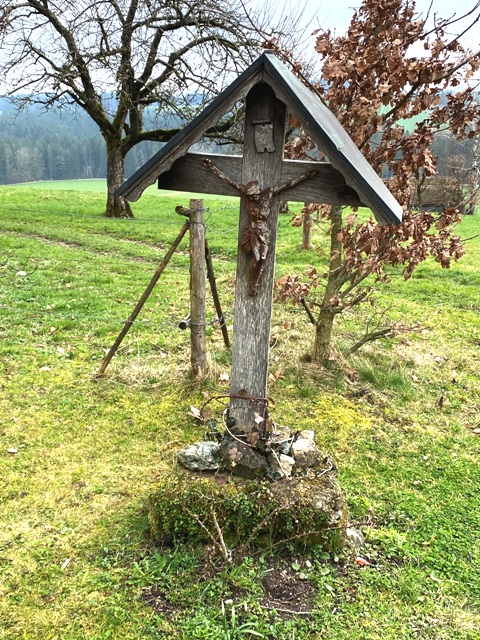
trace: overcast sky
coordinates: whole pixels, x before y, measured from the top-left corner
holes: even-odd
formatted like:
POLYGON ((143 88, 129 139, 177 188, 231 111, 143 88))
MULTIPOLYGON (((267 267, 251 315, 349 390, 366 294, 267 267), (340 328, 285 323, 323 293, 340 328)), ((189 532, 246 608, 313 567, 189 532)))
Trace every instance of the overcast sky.
MULTIPOLYGON (((319 26, 325 29, 335 30, 339 34, 344 33, 350 21, 354 8, 361 6, 361 0, 303 0, 306 8, 305 14, 311 16, 316 13, 312 27, 319 26)), ((459 17, 466 13, 475 6, 477 0, 433 0, 433 11, 443 18, 455 15, 459 17)), ((465 43, 474 48, 478 48, 480 44, 480 27, 478 23, 470 35, 466 36, 465 43)), ((430 5, 430 0, 417 0, 416 7, 418 12, 426 13, 430 5)), ((456 25, 459 33, 462 25, 456 25)), ((475 12, 480 14, 480 8, 475 12)))

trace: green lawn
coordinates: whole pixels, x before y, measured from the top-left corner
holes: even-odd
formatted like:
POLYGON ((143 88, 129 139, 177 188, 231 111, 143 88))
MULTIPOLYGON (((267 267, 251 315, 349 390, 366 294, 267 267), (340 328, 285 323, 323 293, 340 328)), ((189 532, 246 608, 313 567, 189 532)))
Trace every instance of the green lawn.
MULTIPOLYGON (((82 180, 60 180, 40 181, 28 183, 22 183, 13 185, 9 185, 9 188, 16 188, 25 189, 23 188, 53 191, 76 191, 85 192, 106 193, 107 187, 105 179, 84 179, 82 180)), ((144 193, 151 195, 158 195, 164 197, 170 196, 168 192, 158 190, 157 185, 151 185, 144 193)), ((189 193, 187 198, 192 197, 189 193)))
POLYGON ((36 189, 56 191, 76 191, 97 192, 106 193, 106 180, 102 179, 85 179, 83 180, 60 180, 40 181, 28 183, 22 183, 13 185, 9 185, 9 188, 16 187, 22 189, 26 187, 30 189, 36 189))
MULTIPOLYGON (((214 557, 206 561, 204 549, 180 545, 158 548, 149 539, 146 505, 151 488, 171 474, 177 449, 202 437, 205 430, 189 416, 189 407, 203 404, 205 397, 227 393, 230 358, 215 323, 211 300, 208 306, 208 344, 216 376, 198 386, 189 378, 189 334, 178 329, 177 322, 189 312, 188 240, 184 240, 102 380, 93 375, 184 221, 173 212, 176 204, 188 205, 189 195, 146 194, 134 207, 134 220, 104 219, 104 189, 94 180, 76 191, 75 183, 0 187, 0 474, 0 639, 88 640, 167 638, 250 638, 253 630, 265 638, 285 640, 322 639, 368 640, 411 639, 480 639, 480 434, 480 392, 478 366, 480 351, 480 238, 468 241, 466 258, 447 271, 428 261, 407 284, 396 274, 379 297, 378 307, 390 317, 421 328, 391 341, 371 345, 333 371, 318 369, 304 358, 314 340, 311 326, 300 309, 274 305, 271 390, 275 420, 296 429, 314 428, 321 448, 335 459, 353 520, 368 538, 361 556, 371 564, 361 567, 353 557, 292 549, 276 556, 240 557, 233 567, 226 567, 214 557), (274 610, 265 602, 265 582, 273 572, 309 587, 308 616, 274 610)), ((236 199, 207 198, 207 235, 214 259, 220 297, 231 326, 238 216, 236 199)), ((289 216, 280 216, 277 273, 301 271, 326 259, 317 257, 326 236, 314 229, 315 252, 300 251, 300 230, 289 226, 289 216)), ((361 318, 353 315, 339 322, 338 345, 342 347, 362 333, 361 318)), ((480 233, 479 215, 464 218, 459 230, 466 238, 480 233)))

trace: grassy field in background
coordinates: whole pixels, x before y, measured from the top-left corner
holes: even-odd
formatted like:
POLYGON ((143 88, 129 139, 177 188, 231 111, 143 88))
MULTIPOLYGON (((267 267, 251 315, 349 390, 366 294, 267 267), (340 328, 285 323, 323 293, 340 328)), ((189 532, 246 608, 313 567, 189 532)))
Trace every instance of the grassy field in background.
MULTIPOLYGON (((24 189, 24 188, 53 191, 66 191, 106 193, 107 189, 106 180, 102 179, 86 179, 82 180, 60 180, 42 181, 9 185, 9 188, 17 188, 24 189)), ((155 184, 147 188, 145 193, 149 195, 158 195, 164 197, 170 196, 167 192, 158 190, 155 184)), ((190 193, 188 197, 192 197, 190 193)))
POLYGON ((9 188, 16 187, 23 189, 26 187, 30 189, 35 189, 55 191, 81 191, 106 193, 106 180, 102 179, 86 179, 82 180, 60 180, 40 181, 28 183, 22 183, 11 185, 9 185, 9 188))
MULTIPOLYGON (((65 184, 58 190, 51 184, 0 187, 0 577, 0 636, 1 640, 207 639, 262 637, 283 640, 388 640, 392 639, 477 640, 480 636, 480 434, 480 393, 478 369, 480 350, 480 237, 466 242, 466 257, 448 271, 431 262, 422 265, 407 284, 397 273, 379 295, 378 313, 420 328, 393 340, 371 345, 331 372, 314 366, 304 357, 312 347, 313 331, 301 309, 274 304, 270 394, 274 401, 274 419, 295 429, 315 429, 322 450, 334 457, 349 504, 350 516, 368 540, 360 555, 370 563, 362 568, 352 556, 330 557, 325 553, 292 551, 273 557, 242 558, 230 569, 217 562, 207 571, 203 549, 176 545, 159 549, 149 539, 146 506, 150 489, 172 472, 177 449, 203 437, 204 429, 189 416, 189 405, 201 406, 206 395, 228 393, 229 352, 224 348, 210 300, 208 307, 208 346, 216 375, 198 386, 189 377, 189 335, 176 326, 189 309, 188 240, 184 240, 102 380, 93 375, 184 221, 173 212, 176 205, 188 206, 189 195, 146 194, 134 207, 134 220, 104 219, 104 191, 65 184), (275 566, 283 569, 286 581, 297 573, 312 592, 308 616, 269 610, 264 601, 265 582, 275 566)), ((220 296, 231 327, 238 213, 236 199, 207 198, 207 238, 212 252, 220 296)), ((289 215, 280 217, 276 272, 300 272, 325 260, 318 256, 327 237, 315 227, 313 252, 300 251, 301 230, 289 226, 289 215)), ((368 310, 339 321, 337 343, 340 349, 360 337, 368 310)), ((480 233, 479 213, 465 218, 458 230, 467 239, 480 233)))

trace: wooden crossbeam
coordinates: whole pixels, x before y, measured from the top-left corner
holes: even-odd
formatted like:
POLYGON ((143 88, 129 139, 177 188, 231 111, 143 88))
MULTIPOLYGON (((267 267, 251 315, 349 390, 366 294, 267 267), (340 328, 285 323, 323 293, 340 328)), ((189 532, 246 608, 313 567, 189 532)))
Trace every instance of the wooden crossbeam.
MULTIPOLYGON (((239 196, 238 191, 218 178, 205 168, 203 161, 207 157, 221 171, 230 176, 234 182, 241 182, 243 157, 214 154, 189 153, 175 161, 171 169, 161 174, 158 179, 158 188, 161 189, 231 196, 239 196)), ((362 204, 355 191, 347 185, 341 173, 334 168, 330 163, 283 160, 281 164, 281 171, 280 182, 284 183, 290 180, 297 178, 311 170, 317 170, 315 177, 292 188, 285 191, 282 195, 282 199, 297 202, 316 202, 324 204, 358 206, 362 204)))

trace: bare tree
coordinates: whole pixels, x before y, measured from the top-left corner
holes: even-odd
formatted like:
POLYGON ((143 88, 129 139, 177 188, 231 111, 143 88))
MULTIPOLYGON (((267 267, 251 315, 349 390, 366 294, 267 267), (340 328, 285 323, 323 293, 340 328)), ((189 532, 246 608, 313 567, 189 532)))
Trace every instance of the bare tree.
MULTIPOLYGON (((175 134, 179 126, 219 90, 232 72, 239 73, 258 51, 269 20, 269 4, 258 11, 250 10, 242 0, 0 0, 0 72, 9 93, 20 105, 33 101, 52 108, 72 104, 84 110, 98 126, 106 144, 108 194, 105 215, 115 217, 132 217, 128 201, 114 196, 114 191, 123 182, 125 158, 129 150, 144 140, 165 142, 175 134), (147 131, 143 121, 148 110, 172 115, 171 123, 147 131)), ((288 18, 280 18, 282 24, 276 26, 276 32, 294 32, 288 18)), ((216 129, 218 134, 230 124, 225 123, 216 129)))

